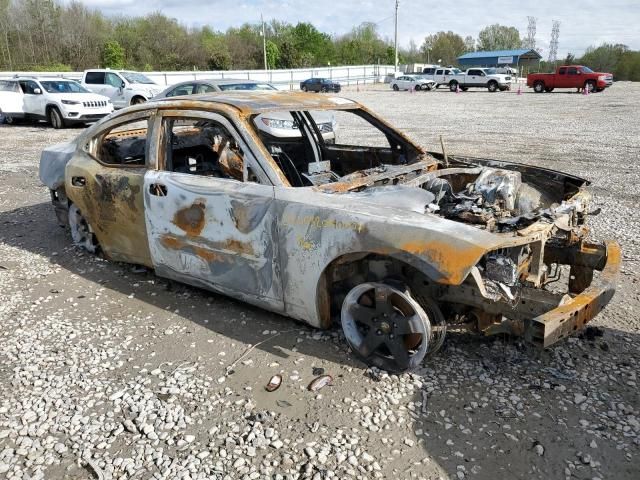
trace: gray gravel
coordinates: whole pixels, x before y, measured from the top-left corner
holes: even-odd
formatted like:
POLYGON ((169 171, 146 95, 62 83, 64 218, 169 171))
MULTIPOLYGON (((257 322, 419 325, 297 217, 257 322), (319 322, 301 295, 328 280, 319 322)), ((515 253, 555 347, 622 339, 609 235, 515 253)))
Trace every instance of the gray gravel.
POLYGON ((339 330, 320 332, 229 299, 155 277, 152 273, 86 255, 71 246, 67 233, 56 226, 47 191, 37 181, 37 158, 43 146, 73 137, 79 130, 55 131, 44 126, 0 126, 0 385, 0 478, 206 479, 439 478, 635 479, 639 478, 640 414, 637 382, 640 340, 639 247, 640 169, 640 84, 617 83, 605 93, 586 96, 571 93, 531 94, 472 92, 393 92, 382 88, 345 94, 376 110, 428 148, 439 150, 439 135, 444 134, 450 152, 526 162, 579 174, 591 180, 601 214, 593 219, 594 238, 616 238, 623 246, 624 260, 617 297, 593 323, 598 328, 541 353, 513 340, 450 335, 445 349, 412 375, 394 376, 363 368, 349 353, 339 330), (319 367, 334 377, 334 385, 313 393, 305 389, 319 367), (283 376, 283 386, 271 394, 263 387, 276 372, 283 376))

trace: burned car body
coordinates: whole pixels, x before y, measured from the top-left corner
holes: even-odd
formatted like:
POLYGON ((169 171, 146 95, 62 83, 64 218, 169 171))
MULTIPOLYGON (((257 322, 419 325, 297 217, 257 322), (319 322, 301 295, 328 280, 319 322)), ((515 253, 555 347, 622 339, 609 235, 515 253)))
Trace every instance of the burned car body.
POLYGON ((582 327, 611 300, 620 263, 620 249, 616 242, 595 243, 586 239, 589 196, 584 179, 536 167, 492 160, 428 153, 364 107, 345 98, 298 93, 260 92, 216 94, 168 99, 123 110, 87 130, 73 145, 59 145, 43 151, 39 177, 49 188, 59 221, 70 226, 74 241, 91 251, 101 250, 107 258, 152 267, 158 275, 219 292, 325 329, 339 318, 349 345, 365 362, 394 372, 418 366, 427 352, 438 350, 447 328, 464 328, 489 334, 507 331, 544 348, 582 327), (295 138, 272 137, 254 124, 257 116, 273 111, 288 113, 302 135, 295 138), (335 143, 326 143, 313 117, 317 111, 331 111, 339 120, 335 143))

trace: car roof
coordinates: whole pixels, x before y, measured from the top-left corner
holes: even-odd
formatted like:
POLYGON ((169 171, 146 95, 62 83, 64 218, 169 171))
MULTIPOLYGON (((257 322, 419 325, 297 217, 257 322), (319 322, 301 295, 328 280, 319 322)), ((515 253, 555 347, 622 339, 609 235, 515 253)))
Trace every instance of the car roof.
POLYGON ((171 102, 204 102, 219 103, 234 107, 244 113, 259 113, 276 110, 311 110, 346 109, 359 108, 360 106, 357 102, 341 97, 320 95, 300 92, 276 91, 228 91, 163 98, 153 101, 158 103, 171 102))

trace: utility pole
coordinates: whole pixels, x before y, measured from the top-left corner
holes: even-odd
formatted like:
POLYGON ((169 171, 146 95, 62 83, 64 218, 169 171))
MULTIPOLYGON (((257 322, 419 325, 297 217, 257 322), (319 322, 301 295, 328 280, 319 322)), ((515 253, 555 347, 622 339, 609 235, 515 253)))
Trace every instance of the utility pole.
POLYGON ((398 12, 399 0, 396 0, 395 5, 395 37, 394 41, 395 47, 395 55, 394 72, 398 72, 398 12))
POLYGON ((261 35, 263 38, 263 48, 264 66, 264 70, 268 70, 267 60, 266 45, 266 41, 265 26, 262 13, 261 14, 261 18, 262 30, 261 35))

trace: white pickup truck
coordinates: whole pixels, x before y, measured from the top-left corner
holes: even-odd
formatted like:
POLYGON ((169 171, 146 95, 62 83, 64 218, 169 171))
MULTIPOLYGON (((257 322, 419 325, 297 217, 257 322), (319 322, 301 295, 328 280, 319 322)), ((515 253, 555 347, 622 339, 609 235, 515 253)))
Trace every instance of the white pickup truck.
POLYGON ((444 75, 441 79, 435 80, 440 84, 448 84, 451 91, 455 92, 459 89, 465 91, 469 88, 474 87, 487 88, 490 92, 510 90, 511 86, 512 75, 497 73, 495 68, 472 68, 463 73, 448 75, 444 75))
POLYGON ((93 69, 84 71, 81 82, 86 88, 96 93, 109 97, 117 110, 128 106, 145 102, 162 91, 162 87, 158 85, 142 73, 130 71, 119 71, 107 69, 93 69))

